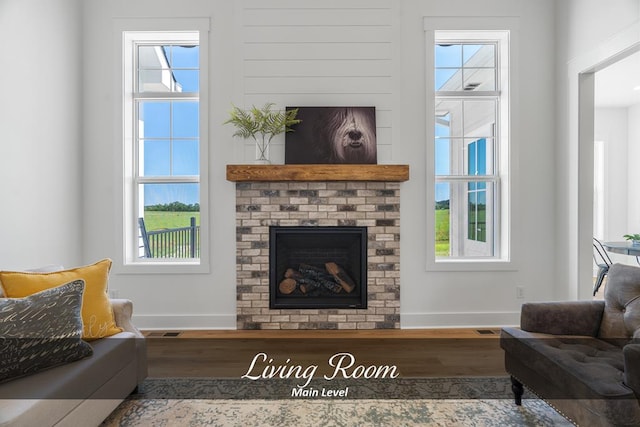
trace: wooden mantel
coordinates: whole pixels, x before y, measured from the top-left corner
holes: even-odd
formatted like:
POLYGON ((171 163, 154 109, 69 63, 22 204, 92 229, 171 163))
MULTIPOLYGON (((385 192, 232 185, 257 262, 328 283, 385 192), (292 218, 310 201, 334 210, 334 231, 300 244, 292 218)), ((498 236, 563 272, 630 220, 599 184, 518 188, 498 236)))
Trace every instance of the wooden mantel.
POLYGON ((367 181, 390 182, 400 182, 409 180, 409 165, 367 164, 317 164, 273 165, 227 165, 226 177, 228 181, 239 182, 267 182, 290 181, 367 181))

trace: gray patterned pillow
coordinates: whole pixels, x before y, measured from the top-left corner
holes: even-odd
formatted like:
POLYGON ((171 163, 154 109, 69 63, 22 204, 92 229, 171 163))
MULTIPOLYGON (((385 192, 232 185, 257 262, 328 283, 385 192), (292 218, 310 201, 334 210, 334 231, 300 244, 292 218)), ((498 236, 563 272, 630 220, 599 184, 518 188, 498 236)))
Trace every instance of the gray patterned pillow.
POLYGON ((81 359, 94 353, 91 346, 82 340, 82 320, 81 315, 82 297, 85 285, 84 280, 77 280, 61 286, 43 291, 24 298, 0 298, 0 370, 0 382, 31 374, 46 369, 81 359))

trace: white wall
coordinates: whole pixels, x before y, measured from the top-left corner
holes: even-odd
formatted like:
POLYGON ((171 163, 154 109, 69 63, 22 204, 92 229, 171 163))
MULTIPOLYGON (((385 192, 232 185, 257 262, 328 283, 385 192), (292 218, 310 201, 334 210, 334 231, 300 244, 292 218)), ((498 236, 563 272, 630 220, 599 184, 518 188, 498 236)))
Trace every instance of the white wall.
MULTIPOLYGON (((132 298, 136 307, 136 323, 142 327, 173 328, 180 327, 235 328, 235 185, 225 180, 225 164, 253 161, 253 146, 231 138, 234 129, 222 125, 232 102, 243 107, 274 102, 280 107, 292 105, 373 105, 377 107, 379 154, 380 163, 391 158, 392 63, 391 58, 392 1, 309 2, 287 1, 252 1, 236 2, 201 0, 181 3, 179 16, 211 18, 210 51, 210 104, 209 179, 211 207, 209 219, 212 251, 210 273, 191 275, 151 275, 112 273, 109 287, 121 297, 132 298)), ((113 187, 118 181, 113 172, 119 142, 114 128, 113 107, 113 24, 115 18, 176 17, 175 1, 97 1, 85 1, 84 18, 85 28, 86 134, 84 213, 91 220, 85 227, 84 244, 86 261, 106 257, 117 258, 117 231, 114 207, 118 193, 113 187)), ((272 158, 276 163, 284 160, 283 139, 278 139, 272 151, 272 158)))
MULTIPOLYGON (((612 0, 605 3, 597 0, 563 0, 556 3, 556 26, 557 70, 556 77, 557 97, 556 170, 558 179, 556 185, 556 243, 557 265, 555 277, 557 281, 556 298, 590 298, 592 284, 591 254, 593 157, 592 138, 585 138, 586 143, 580 147, 578 133, 580 128, 579 111, 579 74, 594 69, 614 55, 640 41, 640 2, 636 0, 612 0)), ((582 123, 587 133, 589 125, 587 120, 582 123)))
MULTIPOLYGON (((404 326, 495 324, 515 318, 520 300, 514 300, 514 285, 524 286, 528 300, 570 297, 589 294, 590 283, 577 284, 579 253, 590 264, 590 248, 578 246, 580 213, 578 172, 580 167, 576 131, 576 64, 592 64, 616 53, 616 48, 632 41, 640 16, 640 3, 636 0, 488 1, 477 4, 466 1, 379 1, 370 12, 365 1, 295 2, 284 0, 231 2, 196 0, 187 2, 153 1, 3 0, 0 4, 0 73, 4 95, 0 104, 0 126, 4 140, 0 145, 0 195, 3 201, 0 226, 0 268, 18 269, 49 263, 79 264, 115 254, 113 149, 112 40, 112 19, 118 16, 211 16, 212 94, 210 148, 210 199, 217 201, 211 213, 212 273, 204 275, 135 276, 113 275, 111 286, 135 301, 137 316, 145 326, 172 327, 233 327, 235 313, 234 198, 233 185, 225 181, 224 166, 231 162, 250 161, 251 153, 230 138, 231 130, 216 125, 225 119, 230 102, 246 105, 272 99, 279 103, 342 103, 351 100, 378 106, 381 161, 411 164, 411 180, 403 185, 402 297, 404 326), (424 148, 424 56, 422 16, 465 15, 520 16, 522 48, 519 99, 520 128, 517 134, 521 223, 518 252, 522 261, 519 271, 495 273, 427 273, 424 267, 425 163, 428 156, 424 148), (307 57, 298 62, 299 55, 324 55, 334 44, 359 56, 368 51, 376 74, 353 85, 335 67, 313 66, 338 57, 307 57), (320 8, 362 7, 363 32, 334 28, 325 11, 315 17, 303 9, 309 5, 320 8), (367 94, 367 80, 382 88, 381 93, 367 94), (284 87, 288 77, 295 77, 296 86, 284 87), (286 57, 289 46, 298 52, 292 59, 286 57), (552 71, 554 51, 557 61, 555 80, 552 71), (357 91, 341 97, 346 86, 357 91)), ((628 229, 639 227, 640 203, 631 187, 628 229)), ((640 141, 638 106, 629 110, 629 141, 640 141)), ((638 157, 640 146, 632 145, 628 156, 630 164, 638 157)), ((275 149, 276 160, 282 157, 281 146, 275 149)), ((634 164, 629 174, 639 173, 634 164)))
POLYGON ((605 221, 602 239, 606 241, 621 241, 623 235, 629 232, 627 228, 628 208, 628 201, 627 194, 630 182, 628 169, 629 149, 628 126, 628 113, 626 108, 597 108, 595 115, 595 140, 604 142, 604 215, 605 221))
POLYGON ((78 0, 41 1, 37 0, 1 0, 0 5, 0 78, 3 87, 0 103, 0 221, 0 269, 23 269, 52 263, 74 265, 82 262, 81 243, 83 220, 81 205, 82 172, 81 119, 82 66, 81 49, 82 42, 80 4, 78 0))
MULTIPOLYGON (((235 57, 239 76, 234 92, 234 103, 248 107, 274 101, 278 107, 296 106, 375 106, 379 163, 389 163, 392 159, 392 114, 394 103, 394 79, 400 77, 392 70, 398 52, 394 50, 394 21, 399 3, 392 0, 301 1, 295 0, 266 1, 262 0, 245 0, 238 3, 236 19, 235 57)), ((284 136, 280 135, 273 143, 271 159, 275 163, 284 163, 284 136)), ((240 149, 239 160, 250 161, 254 158, 255 148, 252 142, 235 141, 240 149)))
POLYGON ((402 35, 400 55, 402 75, 400 137, 394 141, 394 160, 411 164, 411 180, 402 187, 401 305, 403 327, 488 325, 515 324, 519 318, 520 304, 526 300, 549 299, 553 292, 553 274, 554 252, 552 243, 555 229, 553 214, 554 206, 554 160, 553 156, 555 116, 553 94, 553 56, 554 30, 553 1, 490 1, 486 2, 450 1, 416 1, 402 1, 401 20, 402 35), (513 271, 426 272, 425 218, 426 214, 425 175, 426 162, 431 158, 425 149, 425 55, 423 16, 462 16, 515 17, 519 24, 518 45, 512 47, 518 75, 513 77, 512 122, 513 175, 512 180, 513 211, 512 256, 517 263, 513 271), (524 287, 525 299, 516 299, 516 286, 524 287))
POLYGON ((87 262, 105 257, 118 258, 118 232, 116 220, 121 213, 116 211, 118 192, 116 186, 121 180, 114 173, 121 142, 118 137, 114 103, 116 50, 114 26, 116 18, 176 18, 210 18, 209 53, 209 176, 208 197, 212 202, 209 216, 211 249, 210 260, 211 271, 207 274, 125 274, 114 269, 110 278, 110 289, 116 291, 120 297, 133 299, 136 323, 143 328, 235 328, 235 186, 225 180, 225 165, 234 162, 234 142, 231 137, 232 130, 222 126, 233 97, 232 87, 238 82, 234 74, 238 62, 234 50, 237 33, 235 9, 237 2, 201 0, 184 2, 147 0, 133 1, 126 0, 112 1, 92 0, 84 2, 84 24, 85 130, 84 134, 85 152, 85 179, 83 212, 87 219, 84 231, 84 257, 87 262))
MULTIPOLYGON (((516 298, 515 286, 524 286, 526 299, 548 299, 553 295, 554 227, 554 136, 555 116, 553 92, 554 10, 552 1, 494 0, 478 5, 469 1, 365 0, 318 1, 274 0, 216 1, 198 0, 180 3, 179 16, 211 18, 211 113, 209 142, 212 258, 211 273, 194 275, 142 275, 112 274, 111 285, 123 297, 134 299, 137 324, 143 327, 235 328, 235 252, 234 185, 225 180, 224 168, 227 163, 253 161, 252 149, 231 138, 232 129, 222 126, 231 102, 243 106, 273 101, 280 105, 374 105, 377 109, 380 163, 406 163, 411 165, 411 181, 402 184, 402 279, 401 288, 403 327, 494 325, 517 323, 521 301, 516 298), (513 160, 519 176, 514 184, 518 230, 514 230, 514 254, 520 261, 515 272, 426 272, 425 218, 426 214, 425 165, 429 158, 425 150, 425 40, 422 21, 424 16, 517 16, 520 25, 518 65, 520 72, 513 105, 517 131, 512 137, 518 156, 513 160)), ((176 17, 175 2, 167 0, 110 1, 92 0, 84 2, 85 156, 83 212, 87 219, 84 231, 84 260, 88 262, 107 256, 116 257, 115 199, 113 163, 118 142, 113 126, 113 19, 125 17, 176 17)), ((274 150, 274 161, 283 160, 282 140, 274 150)))
POLYGON ((113 77, 113 19, 125 17, 211 17, 211 101, 209 157, 209 199, 215 202, 211 213, 211 273, 195 275, 112 275, 110 286, 135 302, 137 323, 144 327, 235 327, 235 256, 234 185, 225 180, 225 164, 251 160, 251 153, 231 137, 232 130, 221 126, 232 101, 240 106, 272 99, 279 104, 341 104, 352 101, 378 107, 382 162, 411 164, 411 180, 402 185, 402 310, 404 327, 435 326, 495 325, 516 322, 522 300, 515 299, 515 286, 524 286, 526 299, 539 300, 572 295, 569 282, 577 276, 577 165, 572 104, 574 96, 569 84, 569 62, 638 21, 638 0, 565 0, 561 1, 493 0, 482 2, 431 0, 375 1, 354 0, 305 2, 289 0, 250 1, 194 0, 177 3, 167 0, 99 1, 59 0, 52 2, 6 0, 0 4, 0 38, 3 42, 3 62, 10 58, 23 66, 0 68, 11 103, 2 102, 3 137, 25 144, 0 144, 3 201, 26 204, 24 212, 3 211, 1 235, 3 243, 2 266, 19 268, 48 262, 87 263, 106 256, 115 257, 114 162, 118 141, 114 132, 113 77), (425 148, 424 43, 423 16, 511 16, 519 18, 519 83, 513 108, 518 121, 512 143, 517 144, 516 222, 514 255, 520 260, 516 272, 427 272, 425 268, 425 165, 429 158, 425 148), (349 53, 372 61, 366 72, 376 71, 370 78, 358 78, 351 67, 338 68, 340 57, 349 53), (40 95, 37 102, 23 96, 25 87, 40 95), (81 78, 84 86, 82 115, 78 103, 81 78), (25 237, 18 230, 35 224, 36 230, 25 237), (17 33, 23 36, 20 46, 7 44, 17 33), (81 243, 76 226, 85 218, 81 243), (49 206, 46 219, 40 214, 43 203, 49 206), (363 10, 344 21, 354 8, 363 10), (83 39, 83 59, 77 51, 83 39), (24 51, 39 53, 25 59, 24 51), (9 186, 19 177, 21 187, 9 186), (356 17, 360 24, 349 30, 356 17))

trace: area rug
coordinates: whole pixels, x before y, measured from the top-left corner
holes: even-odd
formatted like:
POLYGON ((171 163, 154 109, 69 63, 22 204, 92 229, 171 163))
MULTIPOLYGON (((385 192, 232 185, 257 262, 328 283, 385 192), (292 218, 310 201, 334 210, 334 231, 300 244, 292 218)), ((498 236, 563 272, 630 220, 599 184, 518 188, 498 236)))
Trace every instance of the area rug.
POLYGON ((234 379, 188 378, 148 378, 136 393, 123 402, 103 423, 102 427, 125 426, 294 426, 544 426, 570 426, 571 424, 543 401, 526 395, 521 406, 516 406, 511 397, 508 378, 435 378, 397 379, 393 381, 365 381, 342 384, 314 384, 306 388, 318 390, 318 394, 310 397, 292 397, 291 392, 298 386, 276 381, 265 383, 250 382, 234 379), (321 394, 330 390, 338 391, 348 388, 347 395, 340 397, 326 397, 321 394))

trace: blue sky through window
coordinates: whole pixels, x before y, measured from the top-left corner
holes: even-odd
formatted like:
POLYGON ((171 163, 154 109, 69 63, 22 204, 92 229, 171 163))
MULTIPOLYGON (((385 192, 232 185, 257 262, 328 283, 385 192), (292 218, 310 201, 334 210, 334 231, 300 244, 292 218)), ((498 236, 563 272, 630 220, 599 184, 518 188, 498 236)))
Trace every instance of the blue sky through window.
MULTIPOLYGON (((139 103, 139 117, 141 124, 141 143, 143 150, 143 165, 140 172, 144 177, 190 176, 199 175, 200 156, 199 151, 199 102, 179 100, 146 100, 139 103)), ((199 92, 199 46, 189 47, 168 45, 161 48, 171 69, 171 75, 176 85, 168 90, 175 92, 199 92)), ((199 203, 199 184, 192 183, 182 184, 144 184, 144 205, 166 204, 177 201, 187 204, 199 203)), ((153 69, 153 64, 148 68, 153 69)))

